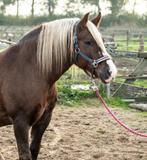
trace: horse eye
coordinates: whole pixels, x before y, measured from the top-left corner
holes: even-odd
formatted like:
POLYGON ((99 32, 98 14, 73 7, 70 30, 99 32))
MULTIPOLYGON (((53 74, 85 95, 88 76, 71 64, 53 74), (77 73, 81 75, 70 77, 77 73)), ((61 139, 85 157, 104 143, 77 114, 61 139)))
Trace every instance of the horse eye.
POLYGON ((89 45, 89 46, 93 44, 89 41, 88 41, 83 42, 87 45, 89 45))

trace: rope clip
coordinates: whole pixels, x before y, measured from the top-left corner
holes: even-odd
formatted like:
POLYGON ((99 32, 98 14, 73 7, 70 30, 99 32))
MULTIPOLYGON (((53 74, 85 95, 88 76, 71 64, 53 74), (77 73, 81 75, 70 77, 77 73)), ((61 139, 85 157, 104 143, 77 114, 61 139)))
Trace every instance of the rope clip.
POLYGON ((89 88, 94 91, 98 90, 98 88, 96 84, 94 79, 91 77, 90 82, 90 87, 89 88))

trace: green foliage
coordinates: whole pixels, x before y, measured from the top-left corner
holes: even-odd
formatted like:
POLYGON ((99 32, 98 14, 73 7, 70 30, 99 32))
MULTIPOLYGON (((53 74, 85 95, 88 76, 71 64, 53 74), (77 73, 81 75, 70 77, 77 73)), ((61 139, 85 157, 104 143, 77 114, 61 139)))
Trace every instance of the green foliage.
MULTIPOLYGON (((58 15, 54 14, 49 16, 45 15, 41 16, 36 16, 32 18, 32 16, 27 17, 5 16, 3 15, 5 14, 0 14, 0 25, 34 25, 39 24, 43 22, 51 21, 52 20, 70 17, 81 17, 81 14, 78 10, 74 12, 73 9, 73 7, 70 8, 70 5, 66 15, 58 15)), ((139 16, 126 13, 123 13, 123 14, 116 16, 112 16, 111 14, 104 16, 102 20, 101 27, 107 27, 115 25, 123 25, 128 24, 132 25, 135 24, 142 27, 143 26, 147 26, 147 16, 139 17, 139 16)))
POLYGON ((8 5, 14 3, 15 0, 1 0, 4 5, 8 5))
POLYGON ((134 86, 135 85, 142 87, 147 88, 147 80, 137 80, 134 82, 134 86))
POLYGON ((78 5, 79 4, 79 0, 68 0, 66 3, 66 9, 65 7, 66 16, 69 17, 76 17, 76 16, 80 17, 81 16, 80 9, 78 5))
MULTIPOLYGON (((90 99, 97 100, 96 96, 94 92, 90 90, 87 91, 78 89, 75 90, 71 89, 71 84, 72 86, 73 81, 62 79, 63 80, 59 80, 57 85, 58 91, 58 99, 60 104, 63 104, 69 106, 80 106, 85 103, 87 104, 89 100, 90 99)), ((105 86, 103 83, 100 83, 99 86, 100 93, 101 95, 105 100, 108 105, 111 105, 117 107, 126 108, 124 109, 128 108, 128 103, 121 100, 121 98, 117 97, 112 97, 108 99, 106 95, 106 91, 105 86)), ((89 82, 85 81, 85 82, 81 84, 86 84, 89 82)), ((75 82, 74 83, 75 85, 75 82)), ((98 102, 99 104, 99 101, 98 102)))
POLYGON ((89 0, 91 1, 87 0, 81 0, 81 3, 86 6, 87 4, 94 5, 97 7, 98 11, 102 10, 100 8, 100 3, 99 5, 100 0, 89 0))
MULTIPOLYGON (((140 79, 136 80, 132 83, 132 84, 136 86, 141 87, 147 88, 147 80, 143 80, 140 79)), ((118 82, 123 83, 125 80, 126 79, 120 78, 116 78, 116 82, 118 82)))
MULTIPOLYGON (((63 104, 69 106, 79 106, 85 102, 86 101, 87 104, 88 102, 86 100, 90 98, 96 98, 95 94, 94 92, 89 90, 90 91, 78 90, 79 89, 75 90, 71 89, 70 85, 59 85, 57 86, 58 90, 58 99, 60 104, 63 104)), ((122 100, 121 98, 117 97, 106 98, 106 94, 104 89, 104 85, 100 85, 100 92, 102 96, 105 100, 107 104, 115 107, 120 107, 126 109, 128 109, 128 103, 123 101, 122 100)))
POLYGON ((87 3, 92 5, 96 5, 97 6, 99 2, 99 0, 89 0, 91 1, 87 0, 81 0, 82 5, 83 4, 87 3))
MULTIPOLYGON (((48 0, 40 2, 39 1, 40 5, 41 5, 45 6, 48 11, 48 16, 44 15, 45 16, 40 16, 34 17, 34 3, 37 1, 32 0, 32 17, 30 11, 30 16, 25 18, 19 16, 19 18, 14 16, 5 16, 5 9, 8 5, 12 4, 17 3, 17 15, 19 12, 19 6, 23 0, 1 0, 0 3, 0 14, 3 14, 1 15, 0 16, 0 25, 14 25, 12 24, 19 25, 35 25, 43 22, 61 18, 68 17, 74 17, 76 16, 81 17, 81 12, 80 8, 78 4, 80 4, 86 7, 88 5, 86 4, 93 5, 99 9, 100 8, 99 3, 100 5, 100 0, 68 0, 65 7, 65 8, 63 12, 65 13, 61 15, 58 15, 54 14, 54 11, 58 3, 58 0, 48 0)), ((107 2, 110 2, 110 6, 111 14, 104 16, 102 22, 102 27, 108 27, 113 25, 136 24, 139 26, 147 26, 147 15, 144 15, 141 17, 137 15, 134 14, 136 13, 130 14, 124 11, 122 11, 123 7, 127 2, 128 4, 128 0, 107 0, 107 2)), ((136 4, 135 1, 134 4, 136 4)))
POLYGON ((107 98, 106 91, 106 86, 102 83, 100 83, 99 88, 101 96, 102 96, 108 105, 111 105, 115 107, 128 108, 128 103, 123 101, 120 97, 113 97, 107 98))
POLYGON ((44 22, 47 22, 57 19, 65 18, 67 16, 63 15, 53 15, 49 17, 50 16, 36 16, 32 18, 31 16, 29 17, 19 17, 19 18, 15 16, 5 16, 2 14, 0 14, 0 25, 14 25, 27 26, 40 24, 44 22))
POLYGON ((7 6, 14 3, 16 1, 14 0, 1 0, 0 3, 0 13, 3 14, 4 14, 6 7, 7 6))
POLYGON ((120 12, 123 7, 125 3, 125 0, 107 0, 110 2, 111 6, 110 8, 111 12, 112 15, 115 16, 119 15, 121 12, 120 12))
POLYGON ((128 105, 129 103, 128 102, 124 102, 120 97, 110 97, 112 98, 107 99, 109 98, 105 98, 106 103, 108 103, 108 104, 113 106, 114 107, 120 107, 126 109, 128 109, 128 105))
POLYGON ((79 89, 75 90, 71 89, 71 86, 69 85, 59 85, 57 86, 58 90, 58 95, 59 103, 70 106, 77 105, 75 104, 80 104, 81 101, 85 99, 83 98, 87 98, 94 97, 94 93, 91 91, 77 90, 79 89))
POLYGON ((101 25, 103 27, 107 27, 115 25, 120 26, 118 25, 122 25, 122 26, 126 24, 129 25, 127 24, 131 25, 142 26, 140 27, 145 26, 147 26, 147 16, 140 16, 135 14, 131 14, 126 12, 120 12, 122 13, 118 12, 120 13, 116 16, 116 15, 109 14, 103 17, 101 25))
POLYGON ((54 11, 57 4, 57 0, 46 0, 48 1, 44 2, 44 4, 46 7, 48 11, 48 15, 51 16, 54 14, 54 11))
POLYGON ((136 14, 132 14, 125 12, 127 13, 121 13, 118 18, 120 19, 120 23, 122 24, 128 22, 128 24, 133 24, 133 23, 142 26, 140 25, 144 24, 144 17, 140 17, 140 16, 136 14))

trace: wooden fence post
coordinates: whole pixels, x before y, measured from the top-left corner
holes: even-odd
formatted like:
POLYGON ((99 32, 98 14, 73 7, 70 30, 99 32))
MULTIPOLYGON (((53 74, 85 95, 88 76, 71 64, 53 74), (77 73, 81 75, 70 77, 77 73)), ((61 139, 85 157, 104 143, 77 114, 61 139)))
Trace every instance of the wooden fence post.
POLYGON ((110 89, 110 83, 106 84, 106 92, 107 98, 110 98, 111 94, 110 89))
POLYGON ((110 36, 112 36, 113 42, 115 42, 115 33, 114 33, 110 36))
POLYGON ((128 54, 129 47, 128 49, 129 45, 129 30, 127 30, 126 35, 127 36, 126 39, 127 40, 126 43, 127 47, 126 45, 127 52, 128 54))
POLYGON ((144 51, 144 38, 142 34, 140 34, 139 39, 139 47, 138 51, 139 53, 143 53, 144 51))

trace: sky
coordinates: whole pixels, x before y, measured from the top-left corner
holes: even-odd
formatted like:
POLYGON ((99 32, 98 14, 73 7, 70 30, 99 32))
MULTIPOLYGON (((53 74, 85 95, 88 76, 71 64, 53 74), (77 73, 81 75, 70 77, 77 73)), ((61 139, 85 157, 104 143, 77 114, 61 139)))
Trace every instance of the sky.
MULTIPOLYGON (((23 0, 25 1, 21 2, 20 9, 20 15, 25 16, 30 15, 31 7, 31 1, 29 0, 23 0)), ((135 7, 135 12, 140 15, 147 13, 147 0, 137 0, 136 9, 135 7)), ((58 5, 54 13, 63 14, 65 9, 65 5, 67 1, 68 0, 59 0, 58 5)), ((105 1, 107 0, 100 0, 100 3, 102 14, 105 15, 111 12, 109 10, 108 7, 111 5, 105 1)), ((37 15, 46 14, 45 10, 42 5, 40 8, 40 1, 42 0, 37 0, 35 4, 35 15, 37 15)), ((75 5, 80 8, 81 11, 82 9, 82 13, 87 13, 85 12, 93 11, 95 8, 88 6, 88 5, 84 8, 79 4, 75 5)), ((6 12, 7 14, 16 15, 16 5, 12 6, 12 5, 8 7, 6 12)), ((132 12, 133 6, 133 4, 134 0, 129 0, 129 2, 125 8, 128 12, 132 12)))

